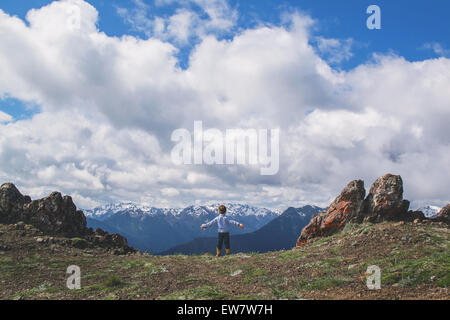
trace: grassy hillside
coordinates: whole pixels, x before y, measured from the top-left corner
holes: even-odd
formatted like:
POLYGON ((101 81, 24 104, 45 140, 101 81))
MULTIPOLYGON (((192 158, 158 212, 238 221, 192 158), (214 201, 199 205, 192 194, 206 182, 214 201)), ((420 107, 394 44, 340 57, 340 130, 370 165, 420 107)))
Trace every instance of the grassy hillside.
POLYGON ((0 299, 231 299, 449 299, 450 273, 450 229, 436 223, 382 223, 378 224, 347 225, 343 231, 330 237, 317 240, 301 248, 262 254, 236 254, 219 258, 208 255, 187 256, 183 255, 157 256, 137 254, 118 256, 101 249, 79 249, 74 247, 79 239, 48 238, 29 226, 24 230, 13 225, 0 225, 0 299), (365 284, 367 265, 379 265, 382 272, 382 290, 368 290, 365 284), (68 290, 65 286, 67 278, 66 269, 68 265, 78 265, 81 269, 81 290, 68 290))

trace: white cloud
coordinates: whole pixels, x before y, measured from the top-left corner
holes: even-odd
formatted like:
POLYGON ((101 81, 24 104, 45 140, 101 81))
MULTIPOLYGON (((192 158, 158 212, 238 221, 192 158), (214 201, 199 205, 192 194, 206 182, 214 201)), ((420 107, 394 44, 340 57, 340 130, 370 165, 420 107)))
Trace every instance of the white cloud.
POLYGON ((169 37, 174 38, 178 42, 183 43, 187 43, 191 35, 192 29, 194 22, 194 20, 198 18, 196 14, 190 11, 186 10, 178 10, 176 14, 170 16, 168 23, 167 30, 169 37))
POLYGON ((238 16, 237 11, 231 8, 226 0, 160 0, 155 2, 155 5, 160 7, 175 3, 181 6, 171 15, 163 16, 165 17, 152 15, 152 8, 141 0, 133 0, 135 7, 131 8, 118 7, 117 12, 124 20, 128 24, 136 31, 142 32, 149 37, 154 37, 166 41, 170 41, 181 46, 188 44, 192 38, 200 38, 208 34, 225 33, 229 33, 236 24, 238 16))
MULTIPOLYGON (((390 172, 404 176, 406 196, 418 203, 442 205, 448 202, 450 151, 450 130, 447 124, 450 117, 450 60, 445 58, 414 62, 395 56, 376 56, 369 62, 347 72, 334 70, 310 45, 312 19, 298 14, 290 15, 287 27, 263 26, 242 31, 229 40, 219 40, 213 33, 201 35, 190 56, 189 66, 185 71, 177 67, 177 48, 166 39, 154 36, 144 40, 129 36, 110 37, 97 29, 98 14, 95 8, 81 0, 53 2, 28 14, 29 27, 19 19, 0 12, 0 95, 40 104, 42 112, 31 119, 5 123, 0 112, 0 180, 13 182, 36 198, 56 189, 72 195, 83 207, 106 201, 131 200, 166 206, 183 206, 201 200, 219 199, 269 206, 282 206, 315 203, 325 206, 351 179, 364 178, 367 187, 380 175, 390 172), (178 128, 192 129, 194 120, 202 120, 206 128, 230 129, 235 128, 280 128, 280 175, 263 177, 252 167, 220 166, 174 166, 170 159, 171 131, 178 128), (81 29, 66 28, 67 5, 80 5, 81 29)), ((178 36, 180 41, 187 40, 193 16, 180 16, 179 27, 173 29, 173 38, 178 36)), ((334 49, 345 58, 349 54, 338 40, 323 39, 324 50, 334 49)), ((166 34, 169 29, 167 19, 154 17, 151 27, 166 34)), ((216 21, 220 27, 220 16, 230 17, 219 8, 203 25, 216 21)), ((198 5, 208 8, 209 3, 198 1, 198 5)), ((184 8, 178 14, 192 13, 184 8)), ((143 27, 148 16, 142 15, 143 27)))
POLYGON ((317 37, 314 42, 316 43, 318 52, 331 64, 338 64, 348 60, 354 55, 351 51, 353 43, 352 39, 341 40, 335 39, 329 39, 321 37, 317 37))
POLYGON ((13 120, 13 117, 10 115, 0 110, 0 123, 2 123, 9 122, 13 120))
POLYGON ((230 7, 226 0, 191 0, 202 9, 208 15, 209 19, 206 22, 205 30, 227 30, 233 27, 236 23, 238 16, 238 12, 230 7))
POLYGON ((161 190, 161 192, 162 196, 167 197, 175 197, 179 195, 180 193, 177 189, 173 188, 165 188, 161 190))
POLYGON ((423 48, 421 49, 425 49, 432 50, 436 55, 444 57, 449 57, 450 55, 450 49, 447 49, 442 46, 443 45, 437 42, 430 42, 432 43, 428 43, 424 44, 423 48))

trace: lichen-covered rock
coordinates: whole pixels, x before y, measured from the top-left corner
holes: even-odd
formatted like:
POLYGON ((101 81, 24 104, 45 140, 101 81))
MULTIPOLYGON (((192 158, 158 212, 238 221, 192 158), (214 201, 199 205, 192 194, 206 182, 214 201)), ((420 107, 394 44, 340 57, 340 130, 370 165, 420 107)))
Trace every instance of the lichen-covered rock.
POLYGON ((45 198, 33 201, 24 205, 23 210, 24 221, 33 225, 45 233, 53 235, 60 235, 68 237, 72 237, 83 236, 86 232, 86 218, 82 211, 78 211, 70 196, 63 196, 58 192, 54 192, 45 198))
POLYGON ((446 206, 442 208, 438 214, 433 220, 440 222, 443 222, 449 225, 450 225, 450 204, 447 204, 446 206))
MULTIPOLYGON (((374 181, 366 198, 364 199, 365 193, 363 181, 357 180, 350 182, 337 198, 333 202, 330 206, 327 211, 312 217, 310 222, 302 231, 300 236, 297 241, 297 246, 303 246, 312 239, 317 237, 328 236, 342 229, 346 223, 351 222, 359 223, 364 222, 368 222, 377 223, 383 221, 413 221, 417 219, 421 221, 426 219, 424 215, 421 211, 408 211, 409 205, 409 201, 403 199, 403 183, 402 178, 398 175, 387 174, 374 181)), ((448 210, 446 214, 445 211, 439 221, 448 221, 448 210)))
POLYGON ((297 245, 301 246, 307 243, 312 238, 330 235, 343 228, 343 227, 347 222, 357 218, 360 212, 365 196, 364 182, 361 180, 354 180, 347 185, 329 207, 328 210, 312 217, 310 222, 302 231, 300 236, 297 241, 297 245))
POLYGON ((0 186, 0 223, 14 225, 16 229, 24 230, 27 224, 32 225, 46 235, 59 236, 70 238, 75 238, 70 241, 73 247, 83 248, 95 246, 110 249, 118 249, 117 252, 122 253, 135 252, 136 250, 128 245, 126 238, 117 234, 110 234, 100 229, 93 231, 92 228, 87 228, 86 218, 83 212, 77 209, 70 196, 63 196, 58 192, 54 192, 44 198, 32 201, 30 197, 22 195, 18 189, 11 183, 6 183, 0 186))
POLYGON ((379 222, 387 220, 396 221, 412 221, 416 218, 411 215, 408 215, 409 201, 403 199, 403 183, 402 178, 398 175, 387 174, 382 177, 378 178, 372 185, 365 201, 360 215, 365 221, 374 222, 379 222))

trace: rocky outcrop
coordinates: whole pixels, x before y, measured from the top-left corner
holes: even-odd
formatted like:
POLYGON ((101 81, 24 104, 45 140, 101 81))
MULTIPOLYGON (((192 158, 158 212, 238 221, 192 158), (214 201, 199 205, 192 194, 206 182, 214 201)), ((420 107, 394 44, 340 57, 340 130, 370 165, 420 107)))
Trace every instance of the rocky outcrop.
POLYGON ((403 183, 402 178, 398 175, 387 174, 377 179, 372 185, 363 206, 360 216, 360 218, 373 223, 380 222, 385 220, 400 221, 410 220, 411 221, 415 219, 414 217, 409 217, 408 215, 409 201, 403 199, 403 183))
POLYGON ((433 220, 440 222, 443 222, 449 225, 450 225, 450 204, 447 204, 446 206, 442 208, 438 214, 433 220))
POLYGON ((88 239, 93 243, 101 247, 103 247, 107 248, 116 246, 120 247, 124 247, 128 246, 127 239, 124 237, 118 234, 111 234, 99 228, 93 232, 88 235, 88 239))
POLYGON ((297 241, 297 245, 304 245, 312 238, 323 236, 327 236, 339 230, 349 221, 356 218, 360 211, 363 204, 365 195, 364 182, 361 180, 354 180, 347 185, 329 207, 327 211, 312 217, 310 223, 302 231, 301 235, 297 241))
MULTIPOLYGON (((125 253, 135 251, 134 249, 128 246, 126 238, 117 234, 110 234, 100 229, 95 231, 87 227, 86 218, 83 212, 77 209, 70 196, 63 196, 58 192, 54 192, 44 198, 32 201, 29 196, 23 196, 17 188, 12 183, 5 183, 0 188, 0 223, 6 224, 25 223, 33 226, 47 235, 71 238, 77 237, 97 246, 105 248, 117 248, 118 252, 125 253)), ((75 241, 76 246, 84 246, 84 241, 75 241)))
POLYGON ((383 221, 413 221, 417 219, 422 220, 426 218, 421 211, 408 211, 409 205, 409 201, 403 199, 403 183, 402 178, 398 175, 387 174, 382 177, 378 178, 372 185, 366 198, 364 199, 365 193, 364 182, 360 180, 351 181, 333 202, 327 211, 313 217, 310 222, 302 231, 300 236, 297 241, 297 246, 302 246, 308 243, 312 239, 317 237, 328 236, 342 229, 347 222, 353 222, 357 223, 366 222, 370 222, 375 223, 383 221))
POLYGON ((78 211, 70 196, 63 196, 58 192, 54 192, 42 199, 36 200, 26 204, 23 207, 23 216, 22 221, 30 224, 47 234, 52 235, 62 235, 68 237, 75 237, 85 235, 87 231, 86 222, 86 218, 82 211, 78 211))
POLYGON ((4 223, 8 224, 23 220, 23 206, 28 203, 31 202, 31 198, 28 196, 23 196, 15 186, 14 184, 10 183, 6 183, 0 186, 0 223, 4 223))

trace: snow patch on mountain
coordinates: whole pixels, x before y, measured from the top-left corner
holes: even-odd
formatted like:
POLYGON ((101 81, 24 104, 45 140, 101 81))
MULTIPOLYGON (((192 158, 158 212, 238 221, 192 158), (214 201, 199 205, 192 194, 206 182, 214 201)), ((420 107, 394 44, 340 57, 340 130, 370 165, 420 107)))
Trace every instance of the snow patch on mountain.
POLYGON ((303 217, 310 216, 311 214, 311 212, 322 211, 326 210, 326 209, 313 205, 307 205, 299 208, 295 208, 296 212, 301 216, 303 217))
POLYGON ((418 211, 422 211, 427 218, 432 218, 436 216, 442 208, 441 208, 437 206, 427 205, 429 206, 425 206, 418 209, 418 211))

